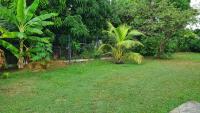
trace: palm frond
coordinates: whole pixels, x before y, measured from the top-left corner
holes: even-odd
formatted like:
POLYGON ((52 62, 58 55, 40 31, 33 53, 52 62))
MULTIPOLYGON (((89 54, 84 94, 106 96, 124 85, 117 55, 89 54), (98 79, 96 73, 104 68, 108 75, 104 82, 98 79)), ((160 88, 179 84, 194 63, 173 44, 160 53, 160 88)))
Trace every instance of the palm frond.
POLYGON ((107 50, 110 49, 111 51, 115 48, 111 45, 109 44, 104 44, 100 45, 100 47, 98 49, 98 51, 104 51, 106 48, 107 50))
POLYGON ((138 64, 141 64, 143 59, 143 56, 138 53, 133 52, 129 52, 131 53, 128 53, 125 55, 128 60, 135 62, 138 64))
POLYGON ((132 30, 128 33, 127 38, 130 39, 131 39, 135 36, 143 36, 145 35, 137 30, 132 30))
POLYGON ((119 38, 119 42, 125 40, 128 33, 131 27, 124 24, 122 25, 121 25, 118 27, 116 29, 117 32, 115 33, 118 33, 119 38))
POLYGON ((126 47, 124 48, 129 49, 136 46, 144 46, 141 42, 134 40, 124 40, 126 41, 119 42, 118 45, 119 46, 126 47))

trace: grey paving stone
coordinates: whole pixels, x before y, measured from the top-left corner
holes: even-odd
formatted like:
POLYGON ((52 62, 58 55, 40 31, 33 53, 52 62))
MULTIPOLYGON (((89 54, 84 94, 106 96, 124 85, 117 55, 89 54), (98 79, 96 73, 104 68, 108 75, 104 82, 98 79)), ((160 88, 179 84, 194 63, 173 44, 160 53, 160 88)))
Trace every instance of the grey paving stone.
POLYGON ((194 101, 190 101, 188 102, 183 104, 171 111, 170 113, 200 113, 200 103, 194 101))

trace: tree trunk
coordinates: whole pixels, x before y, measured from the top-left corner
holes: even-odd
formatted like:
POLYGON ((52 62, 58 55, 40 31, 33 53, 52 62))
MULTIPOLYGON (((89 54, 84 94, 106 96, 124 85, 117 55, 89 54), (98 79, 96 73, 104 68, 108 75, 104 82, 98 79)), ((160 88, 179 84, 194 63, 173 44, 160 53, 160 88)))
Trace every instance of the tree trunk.
POLYGON ((165 40, 162 40, 160 43, 157 54, 157 58, 161 59, 164 53, 165 49, 165 40))
POLYGON ((115 56, 113 56, 115 60, 115 63, 118 64, 123 64, 123 52, 122 48, 119 47, 116 51, 115 50, 113 55, 115 56))
POLYGON ((0 69, 5 67, 6 63, 5 54, 4 56, 4 51, 0 49, 0 69))
POLYGON ((20 49, 19 53, 20 51, 19 55, 18 64, 17 64, 19 69, 23 69, 24 67, 24 54, 23 56, 24 52, 23 50, 24 46, 24 41, 22 40, 20 40, 20 48, 18 49, 20 49))

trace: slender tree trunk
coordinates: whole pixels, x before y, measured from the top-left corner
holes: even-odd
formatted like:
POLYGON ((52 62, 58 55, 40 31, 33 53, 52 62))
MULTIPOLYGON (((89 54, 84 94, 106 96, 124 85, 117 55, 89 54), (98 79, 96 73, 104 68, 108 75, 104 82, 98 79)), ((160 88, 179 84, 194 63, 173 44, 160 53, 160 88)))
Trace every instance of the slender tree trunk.
POLYGON ((23 50, 24 44, 24 40, 20 40, 20 48, 18 49, 20 49, 19 53, 20 51, 19 56, 18 63, 18 67, 19 69, 23 69, 24 67, 24 54, 23 56, 24 52, 23 50))
POLYGON ((158 59, 162 58, 163 55, 165 50, 165 40, 162 40, 160 43, 157 54, 157 58, 160 58, 158 59))

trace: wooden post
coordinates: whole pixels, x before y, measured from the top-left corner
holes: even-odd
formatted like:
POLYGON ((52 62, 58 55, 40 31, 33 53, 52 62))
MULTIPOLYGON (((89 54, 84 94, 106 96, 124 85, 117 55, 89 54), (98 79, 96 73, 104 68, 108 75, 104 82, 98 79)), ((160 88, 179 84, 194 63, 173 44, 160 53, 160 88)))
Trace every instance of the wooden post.
POLYGON ((71 37, 72 36, 68 35, 68 59, 70 64, 71 62, 72 55, 71 44, 71 37))

